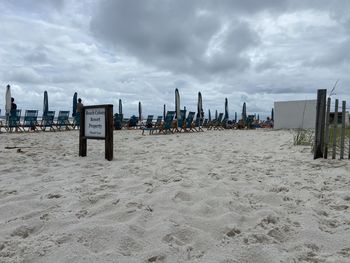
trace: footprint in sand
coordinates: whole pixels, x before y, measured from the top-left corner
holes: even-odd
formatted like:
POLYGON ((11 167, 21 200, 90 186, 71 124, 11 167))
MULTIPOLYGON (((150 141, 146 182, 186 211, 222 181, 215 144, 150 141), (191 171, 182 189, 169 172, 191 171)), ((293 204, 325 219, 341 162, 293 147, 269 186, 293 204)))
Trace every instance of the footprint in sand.
POLYGON ((174 245, 183 246, 188 244, 193 241, 193 238, 195 234, 195 232, 190 229, 186 228, 180 228, 164 236, 162 240, 172 246, 174 245))
POLYGON ((158 263, 165 262, 166 256, 162 255, 156 255, 158 256, 153 256, 147 259, 147 262, 151 262, 158 263))
POLYGON ((187 201, 191 201, 191 197, 190 194, 186 193, 187 192, 179 191, 181 192, 177 192, 174 197, 173 200, 176 202, 187 201))
POLYGON ((61 194, 55 193, 51 193, 47 195, 48 200, 49 199, 53 199, 60 198, 63 196, 61 194))
POLYGON ((232 228, 231 228, 227 231, 226 231, 225 235, 231 238, 236 236, 240 234, 241 234, 241 230, 235 227, 234 227, 232 228))
POLYGON ((83 209, 79 211, 75 214, 78 219, 83 218, 88 214, 88 211, 84 209, 83 209))
POLYGON ((11 234, 11 236, 17 236, 23 238, 23 239, 29 237, 29 235, 30 235, 37 231, 39 227, 24 225, 15 229, 11 234))

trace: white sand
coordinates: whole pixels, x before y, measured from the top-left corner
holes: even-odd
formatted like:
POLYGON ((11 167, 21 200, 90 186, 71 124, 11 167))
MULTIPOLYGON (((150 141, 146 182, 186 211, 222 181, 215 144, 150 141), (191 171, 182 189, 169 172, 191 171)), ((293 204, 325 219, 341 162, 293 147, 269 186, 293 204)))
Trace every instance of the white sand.
POLYGON ((111 162, 104 160, 104 142, 88 140, 88 157, 78 158, 78 131, 67 132, 24 134, 0 134, 0 262, 223 262, 350 262, 350 160, 313 160, 309 146, 292 146, 293 134, 289 131, 238 131, 228 130, 189 134, 142 136, 140 131, 119 131, 114 133, 115 159, 111 162), (20 153, 15 149, 5 149, 6 145, 22 147, 20 153))

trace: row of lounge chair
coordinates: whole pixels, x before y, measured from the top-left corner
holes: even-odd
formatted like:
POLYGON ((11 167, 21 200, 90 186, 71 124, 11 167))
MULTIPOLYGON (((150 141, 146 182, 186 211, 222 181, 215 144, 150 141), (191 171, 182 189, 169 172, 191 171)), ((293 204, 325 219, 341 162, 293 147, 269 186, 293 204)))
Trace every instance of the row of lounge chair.
POLYGON ((168 111, 164 121, 162 121, 162 116, 158 116, 158 117, 155 123, 153 123, 153 115, 149 115, 145 123, 141 128, 143 135, 145 131, 149 131, 149 134, 160 133, 190 132, 198 132, 203 131, 203 127, 209 130, 217 130, 230 129, 261 128, 261 126, 254 124, 254 116, 252 115, 247 117, 245 121, 242 120, 237 123, 235 121, 224 118, 224 114, 220 113, 216 119, 210 121, 207 119, 202 119, 197 116, 195 119, 195 112, 189 112, 186 117, 186 110, 181 110, 178 118, 174 120, 175 112, 173 111, 168 111))
POLYGON ((78 113, 75 115, 72 122, 69 121, 69 111, 60 111, 56 119, 55 118, 55 111, 48 111, 38 120, 38 110, 26 110, 23 119, 21 116, 21 110, 19 109, 17 110, 12 110, 9 116, 4 120, 0 122, 0 131, 1 133, 3 128, 6 132, 10 132, 14 131, 18 132, 35 131, 47 131, 45 130, 53 131, 57 131, 75 129, 80 126, 80 114, 78 113))
POLYGON ((175 111, 168 111, 165 117, 164 122, 162 116, 158 116, 158 117, 155 123, 153 123, 153 115, 149 115, 144 126, 141 127, 143 135, 146 130, 151 134, 157 133, 161 133, 168 134, 166 133, 185 132, 196 132, 203 131, 202 126, 203 124, 201 119, 199 118, 194 119, 195 115, 195 112, 189 112, 187 116, 185 110, 181 110, 178 118, 174 120, 175 115, 175 111))

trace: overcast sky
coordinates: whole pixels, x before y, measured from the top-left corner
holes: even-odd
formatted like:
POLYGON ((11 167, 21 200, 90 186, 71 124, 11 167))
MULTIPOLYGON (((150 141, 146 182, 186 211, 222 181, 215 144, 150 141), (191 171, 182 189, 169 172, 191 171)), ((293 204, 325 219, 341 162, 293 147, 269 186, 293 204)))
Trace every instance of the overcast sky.
POLYGON ((339 78, 335 97, 350 100, 350 0, 312 0, 308 1, 266 0, 223 0, 219 1, 193 0, 85 0, 0 0, 0 67, 1 93, 0 108, 4 111, 6 85, 10 84, 19 109, 42 109, 43 91, 48 90, 50 110, 71 110, 73 92, 78 92, 85 105, 112 103, 116 112, 119 98, 123 100, 123 108, 126 115, 137 114, 138 101, 142 102, 144 115, 162 113, 164 103, 170 109, 174 109, 174 90, 179 88, 182 106, 195 111, 198 91, 202 92, 205 114, 208 109, 224 112, 224 99, 228 98, 231 118, 236 110, 240 114, 243 102, 247 102, 247 112, 268 116, 275 100, 315 99, 318 87, 330 90, 339 78))

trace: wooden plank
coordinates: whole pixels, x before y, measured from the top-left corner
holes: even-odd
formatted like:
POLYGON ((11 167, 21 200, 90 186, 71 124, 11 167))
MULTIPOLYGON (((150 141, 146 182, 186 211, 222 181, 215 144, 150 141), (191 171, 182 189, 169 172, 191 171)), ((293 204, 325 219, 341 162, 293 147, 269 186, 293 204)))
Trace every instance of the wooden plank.
POLYGON ((344 152, 345 136, 345 121, 346 105, 346 101, 342 101, 342 122, 341 133, 341 137, 340 154, 340 159, 343 159, 344 157, 344 152))
POLYGON ((317 100, 316 119, 315 138, 314 159, 321 158, 323 158, 324 144, 324 134, 326 103, 326 98, 327 90, 325 89, 319 89, 317 93, 317 100))
POLYGON ((324 154, 324 158, 327 159, 328 155, 328 147, 330 138, 329 137, 329 124, 330 112, 331 98, 328 98, 327 103, 326 118, 325 135, 325 145, 324 154))
POLYGON ((106 127, 105 148, 105 158, 110 161, 113 160, 113 105, 107 105, 105 109, 105 123, 106 127))
POLYGON ((85 107, 83 107, 81 113, 80 118, 80 127, 79 144, 79 156, 85 157, 87 153, 87 140, 85 137, 85 107))
POLYGON ((335 101, 334 122, 333 125, 333 144, 332 155, 332 159, 335 159, 336 157, 336 156, 337 136, 336 137, 338 122, 338 104, 339 102, 337 98, 335 101))

